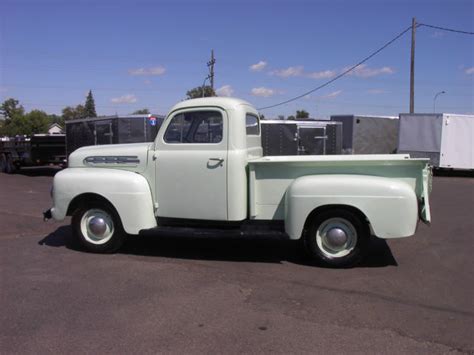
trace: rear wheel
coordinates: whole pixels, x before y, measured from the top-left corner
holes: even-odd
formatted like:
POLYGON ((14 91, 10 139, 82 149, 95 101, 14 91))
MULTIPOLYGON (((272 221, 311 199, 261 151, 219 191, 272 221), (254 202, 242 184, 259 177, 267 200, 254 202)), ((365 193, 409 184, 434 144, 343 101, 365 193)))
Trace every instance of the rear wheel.
POLYGON ((100 253, 112 253, 118 250, 123 244, 125 237, 125 233, 123 229, 121 221, 116 211, 110 206, 104 203, 94 203, 80 208, 74 212, 71 222, 74 236, 77 242, 91 252, 100 253))
POLYGON ((334 209, 321 212, 314 216, 310 222, 309 227, 305 233, 304 240, 305 247, 309 255, 316 261, 323 266, 336 267, 351 267, 358 263, 366 254, 369 242, 370 232, 367 222, 359 215, 348 210, 342 209, 334 209))

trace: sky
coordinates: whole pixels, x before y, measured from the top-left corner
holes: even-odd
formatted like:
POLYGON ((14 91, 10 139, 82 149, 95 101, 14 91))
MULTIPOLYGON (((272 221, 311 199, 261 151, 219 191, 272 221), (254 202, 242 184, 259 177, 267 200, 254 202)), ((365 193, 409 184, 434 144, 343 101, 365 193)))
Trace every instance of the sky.
MULTIPOLYGON (((420 23, 474 32, 474 0, 350 1, 257 0, 251 1, 200 1, 48 0, 1 0, 0 5, 0 101, 12 97, 18 99, 27 111, 37 109, 59 114, 64 107, 83 104, 88 91, 92 89, 98 115, 127 114, 145 107, 158 114, 166 114, 172 106, 186 97, 186 90, 202 85, 208 73, 207 63, 213 48, 215 53, 215 88, 220 96, 239 97, 260 108, 276 104, 316 88, 375 51, 411 25, 412 16, 420 23)), ((411 34, 409 30, 398 40, 356 70, 324 88, 291 103, 260 111, 267 117, 288 116, 304 108, 313 118, 326 118, 333 114, 395 115, 409 110, 409 83, 411 34)), ((432 112, 435 94, 445 91, 436 98, 436 112, 474 113, 474 36, 443 31, 419 26, 416 31, 415 94, 415 112, 432 112)))

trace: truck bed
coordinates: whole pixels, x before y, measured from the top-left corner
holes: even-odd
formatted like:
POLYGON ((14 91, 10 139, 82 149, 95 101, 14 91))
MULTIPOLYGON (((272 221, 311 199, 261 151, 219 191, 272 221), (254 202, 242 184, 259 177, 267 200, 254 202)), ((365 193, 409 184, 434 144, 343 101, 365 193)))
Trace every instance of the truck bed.
POLYGON ((311 156, 268 156, 249 160, 249 202, 250 218, 255 219, 284 219, 285 209, 285 193, 292 182, 297 178, 308 175, 344 175, 348 174, 377 176, 400 180, 405 182, 413 189, 420 200, 424 198, 424 203, 428 207, 427 192, 430 188, 431 176, 426 170, 427 159, 411 159, 409 155, 397 154, 387 155, 367 155, 311 156))

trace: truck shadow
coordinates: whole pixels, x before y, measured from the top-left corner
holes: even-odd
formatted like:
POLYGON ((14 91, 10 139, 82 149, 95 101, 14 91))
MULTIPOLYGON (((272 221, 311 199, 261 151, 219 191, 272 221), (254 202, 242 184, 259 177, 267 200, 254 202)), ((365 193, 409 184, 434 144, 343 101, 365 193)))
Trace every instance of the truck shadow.
MULTIPOLYGON (((226 261, 275 263, 288 262, 301 265, 315 265, 304 253, 301 243, 297 241, 291 241, 278 238, 255 236, 233 237, 235 236, 203 235, 195 236, 153 232, 136 236, 128 237, 124 245, 119 252, 121 254, 151 257, 161 257, 181 259, 226 261)), ((357 268, 377 268, 398 265, 385 240, 373 238, 367 258, 357 268)), ((86 252, 81 248, 76 246, 72 239, 72 231, 70 226, 62 226, 38 242, 39 246, 62 247, 81 252, 86 252)))

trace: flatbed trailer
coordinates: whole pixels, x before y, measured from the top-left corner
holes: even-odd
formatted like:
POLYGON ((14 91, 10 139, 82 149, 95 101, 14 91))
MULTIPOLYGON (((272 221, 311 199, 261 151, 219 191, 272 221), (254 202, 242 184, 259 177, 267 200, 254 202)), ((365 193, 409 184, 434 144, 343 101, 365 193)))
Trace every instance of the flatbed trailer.
POLYGON ((49 165, 66 166, 66 155, 65 134, 39 134, 28 137, 19 137, 5 138, 0 141, 0 172, 8 173, 12 173, 21 168, 28 166, 40 166, 49 165))

